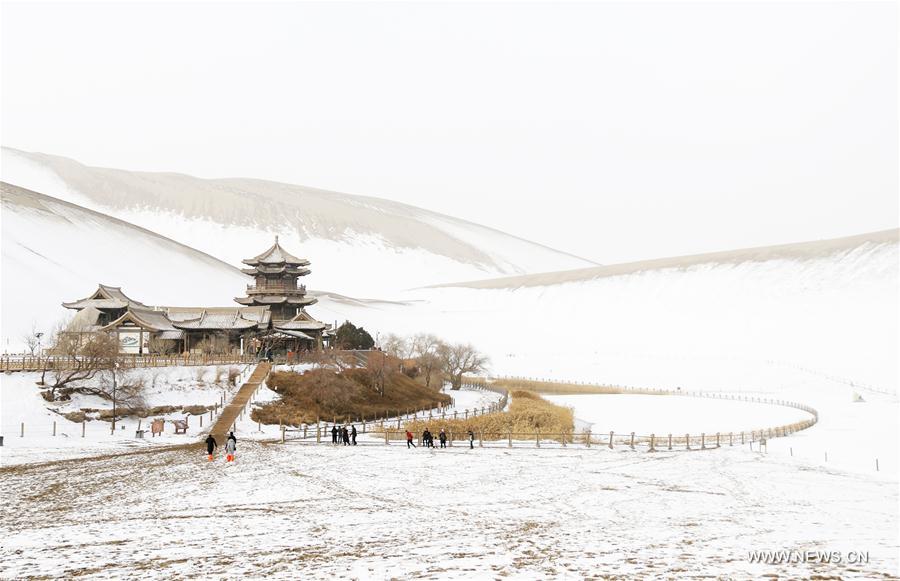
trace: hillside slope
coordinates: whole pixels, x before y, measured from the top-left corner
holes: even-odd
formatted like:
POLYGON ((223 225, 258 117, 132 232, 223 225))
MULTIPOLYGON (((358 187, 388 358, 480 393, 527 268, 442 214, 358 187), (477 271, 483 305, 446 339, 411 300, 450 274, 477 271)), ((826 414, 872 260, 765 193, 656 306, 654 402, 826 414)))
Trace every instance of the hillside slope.
POLYGON ((321 312, 338 309, 330 318, 351 317, 369 328, 434 332, 454 340, 472 342, 492 356, 494 373, 663 387, 692 386, 708 388, 753 387, 777 389, 785 385, 787 370, 800 371, 813 382, 830 378, 849 386, 896 393, 898 382, 898 328, 900 284, 897 230, 835 240, 779 246, 774 249, 753 249, 600 268, 475 282, 443 287, 418 289, 400 295, 409 306, 382 306, 364 311, 348 305, 329 305, 321 312))
POLYGON ((98 283, 120 286, 135 299, 151 304, 230 306, 247 285, 247 277, 236 268, 208 255, 131 224, 60 200, 0 182, 2 197, 2 313, 3 349, 16 350, 22 334, 29 331, 33 320, 39 331, 50 332, 54 323, 67 315, 60 302, 85 297, 95 290, 98 283))
POLYGON ((266 248, 276 232, 288 248, 312 260, 318 286, 353 295, 370 296, 415 286, 478 278, 585 267, 594 263, 473 223, 396 202, 260 180, 236 178, 207 180, 181 174, 135 172, 85 166, 71 159, 2 148, 2 180, 90 208, 149 229, 233 264, 266 248))

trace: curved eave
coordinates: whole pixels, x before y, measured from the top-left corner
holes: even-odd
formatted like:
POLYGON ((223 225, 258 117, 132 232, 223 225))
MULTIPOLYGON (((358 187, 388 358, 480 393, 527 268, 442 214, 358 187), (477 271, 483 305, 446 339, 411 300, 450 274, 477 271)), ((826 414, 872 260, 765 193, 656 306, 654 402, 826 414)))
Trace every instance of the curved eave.
POLYGON ((162 328, 149 323, 133 313, 130 310, 114 321, 100 328, 99 331, 106 331, 115 329, 123 322, 129 321, 142 328, 156 332, 169 330, 171 329, 162 328))
POLYGON ((310 269, 290 265, 286 265, 279 268, 278 267, 266 268, 265 266, 240 269, 245 274, 253 276, 262 274, 263 275, 274 275, 281 274, 301 276, 305 276, 311 273, 310 269))
POLYGON ((219 326, 204 326, 198 325, 194 326, 183 324, 174 324, 172 325, 178 329, 192 331, 242 331, 254 329, 258 327, 258 323, 247 322, 249 323, 241 325, 219 326))
POLYGON ((318 302, 316 298, 312 297, 276 297, 253 296, 249 297, 242 297, 233 299, 238 303, 247 306, 258 305, 262 306, 284 304, 289 304, 293 305, 306 306, 314 304, 318 302))

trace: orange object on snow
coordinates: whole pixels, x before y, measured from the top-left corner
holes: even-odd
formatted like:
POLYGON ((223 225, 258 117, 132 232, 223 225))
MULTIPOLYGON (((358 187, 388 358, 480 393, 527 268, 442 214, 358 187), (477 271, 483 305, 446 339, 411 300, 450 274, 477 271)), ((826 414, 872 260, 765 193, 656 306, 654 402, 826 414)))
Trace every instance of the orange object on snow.
POLYGON ((213 454, 209 454, 208 457, 208 461, 213 461, 214 457, 213 459, 213 454))
POLYGON ((228 462, 230 462, 234 461, 234 455, 230 454, 228 454, 226 458, 227 463, 228 462))

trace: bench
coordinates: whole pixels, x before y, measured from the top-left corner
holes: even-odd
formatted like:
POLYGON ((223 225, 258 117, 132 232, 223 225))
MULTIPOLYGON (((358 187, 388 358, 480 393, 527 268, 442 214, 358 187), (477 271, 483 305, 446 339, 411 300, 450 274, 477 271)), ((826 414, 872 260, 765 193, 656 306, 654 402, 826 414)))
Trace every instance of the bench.
POLYGON ((175 430, 175 434, 186 434, 188 427, 188 423, 187 418, 183 420, 172 420, 175 430))

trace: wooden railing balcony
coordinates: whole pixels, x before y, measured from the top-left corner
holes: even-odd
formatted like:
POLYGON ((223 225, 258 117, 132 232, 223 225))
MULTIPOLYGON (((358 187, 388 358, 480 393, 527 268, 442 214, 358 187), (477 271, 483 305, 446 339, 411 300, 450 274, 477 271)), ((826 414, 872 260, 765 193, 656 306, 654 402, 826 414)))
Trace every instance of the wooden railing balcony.
POLYGON ((306 286, 304 285, 295 286, 295 287, 284 285, 269 285, 265 286, 255 285, 247 285, 247 294, 261 294, 272 293, 285 294, 285 293, 302 295, 306 295, 306 286))

